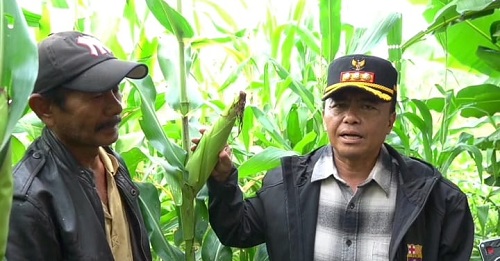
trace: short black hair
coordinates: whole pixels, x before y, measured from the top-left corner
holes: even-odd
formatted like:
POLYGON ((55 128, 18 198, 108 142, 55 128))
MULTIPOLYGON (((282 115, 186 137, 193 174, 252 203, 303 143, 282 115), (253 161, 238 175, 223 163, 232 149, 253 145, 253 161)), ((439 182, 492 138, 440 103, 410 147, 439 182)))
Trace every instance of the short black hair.
POLYGON ((68 90, 64 88, 54 88, 40 94, 43 96, 43 97, 63 110, 65 110, 65 106, 66 98, 68 90))

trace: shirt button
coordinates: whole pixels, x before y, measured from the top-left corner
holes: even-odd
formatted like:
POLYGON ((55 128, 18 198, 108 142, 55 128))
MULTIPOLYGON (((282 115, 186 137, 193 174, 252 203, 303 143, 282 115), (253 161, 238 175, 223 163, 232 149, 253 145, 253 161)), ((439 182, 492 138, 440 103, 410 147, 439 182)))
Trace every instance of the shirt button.
POLYGON ((348 239, 347 241, 346 239, 346 245, 349 246, 352 244, 352 241, 348 239))
POLYGON ((349 203, 348 208, 350 209, 354 209, 355 205, 354 203, 349 203))

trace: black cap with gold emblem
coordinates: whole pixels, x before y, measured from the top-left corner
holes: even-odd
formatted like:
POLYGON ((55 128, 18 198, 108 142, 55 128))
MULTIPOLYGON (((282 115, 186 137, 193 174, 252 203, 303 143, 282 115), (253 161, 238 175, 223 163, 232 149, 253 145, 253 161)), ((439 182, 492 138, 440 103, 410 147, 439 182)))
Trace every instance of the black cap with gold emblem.
POLYGON ((354 54, 340 57, 332 61, 329 66, 327 78, 327 87, 325 88, 322 100, 326 99, 339 89, 346 87, 355 87, 360 88, 376 96, 380 99, 387 102, 391 101, 397 97, 397 83, 398 73, 391 63, 387 60, 377 57, 368 55, 354 54))

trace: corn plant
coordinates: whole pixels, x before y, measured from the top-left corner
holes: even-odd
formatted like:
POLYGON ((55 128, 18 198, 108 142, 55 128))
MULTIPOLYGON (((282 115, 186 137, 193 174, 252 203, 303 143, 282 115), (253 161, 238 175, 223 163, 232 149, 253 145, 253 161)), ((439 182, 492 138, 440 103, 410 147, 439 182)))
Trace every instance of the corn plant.
POLYGON ((8 233, 8 227, 10 215, 10 209, 12 202, 12 196, 13 186, 11 169, 12 165, 10 143, 10 137, 17 121, 23 115, 27 102, 27 98, 33 88, 35 78, 38 66, 36 48, 33 39, 28 35, 26 21, 23 16, 21 10, 15 1, 10 0, 0 2, 0 14, 2 18, 0 21, 0 209, 2 209, 2 214, 0 217, 0 261, 4 258, 8 233))
MULTIPOLYGON (((73 1, 39 1, 42 12, 23 12, 28 21, 33 21, 34 31, 38 41, 67 22, 65 29, 75 29, 93 34, 104 41, 118 58, 142 61, 150 67, 150 77, 140 81, 125 82, 121 86, 124 96, 123 120, 120 127, 120 137, 114 148, 121 153, 141 191, 141 205, 148 228, 155 259, 170 260, 266 260, 267 254, 263 245, 248 249, 237 249, 222 246, 208 224, 207 195, 202 177, 193 188, 186 165, 194 156, 189 153, 190 137, 199 136, 199 129, 212 126, 230 105, 233 97, 242 89, 248 94, 241 131, 237 137, 234 130, 230 133, 228 142, 233 149, 233 159, 239 172, 240 184, 246 196, 254 196, 266 171, 277 166, 283 156, 303 154, 329 142, 323 128, 320 95, 325 83, 326 64, 340 54, 374 52, 387 42, 380 55, 390 57, 402 75, 399 94, 402 101, 399 122, 388 141, 406 154, 418 156, 434 163, 457 180, 475 179, 478 175, 476 165, 483 165, 485 182, 494 181, 496 170, 495 133, 481 137, 472 130, 497 122, 495 116, 477 118, 482 122, 462 129, 463 119, 459 116, 463 107, 476 107, 472 102, 457 108, 458 91, 450 93, 456 87, 447 85, 448 76, 432 80, 443 87, 436 99, 410 99, 416 89, 425 93, 429 87, 421 90, 418 82, 407 80, 406 76, 415 73, 407 69, 418 58, 426 60, 417 70, 426 72, 428 60, 442 64, 440 71, 454 71, 464 65, 491 76, 488 83, 497 86, 496 71, 487 67, 495 66, 497 45, 483 40, 487 36, 491 38, 498 34, 493 28, 498 16, 497 3, 489 1, 431 1, 424 15, 428 24, 421 28, 403 23, 409 16, 401 9, 383 13, 371 12, 372 20, 369 26, 359 26, 346 21, 349 1, 331 0, 307 1, 303 0, 289 1, 285 6, 283 1, 223 1, 203 0, 181 1, 143 0, 73 1), (462 163, 468 166, 463 176, 456 177, 462 163), (476 59, 475 50, 491 55, 476 59), (433 37, 437 36, 439 49, 431 45, 433 37), (467 39, 467 52, 459 50, 465 44, 462 39, 467 39), (411 30, 417 30, 415 36, 405 36, 411 30), (447 33, 454 37, 453 41, 446 40, 447 33), (57 17, 63 10, 66 17, 57 17), (255 15, 246 15, 256 10, 255 15)), ((494 235, 494 207, 487 202, 495 202, 494 190, 483 198, 473 197, 472 209, 484 237, 494 235)), ((22 154, 23 146, 39 134, 39 125, 29 112, 19 122, 12 138, 15 163, 22 154)), ((465 181, 460 184, 470 194, 485 187, 469 187, 465 181)), ((421 1, 399 1, 419 5, 421 1)), ((366 18, 356 14, 357 21, 366 18)))

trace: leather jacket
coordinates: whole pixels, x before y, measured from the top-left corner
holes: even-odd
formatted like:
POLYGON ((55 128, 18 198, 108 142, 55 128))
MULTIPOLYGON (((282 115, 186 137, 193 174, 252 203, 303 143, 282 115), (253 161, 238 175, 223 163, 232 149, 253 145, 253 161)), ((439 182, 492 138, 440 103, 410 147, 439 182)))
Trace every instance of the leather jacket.
MULTIPOLYGON (((227 246, 244 248, 266 243, 270 260, 282 261, 306 261, 313 260, 320 186, 321 182, 310 182, 312 171, 322 151, 332 147, 326 146, 304 156, 282 157, 281 166, 267 173, 263 181, 263 185, 255 197, 244 200, 238 185, 237 171, 234 172, 226 183, 219 183, 211 178, 208 183, 210 224, 222 243, 227 246)), ((391 241, 389 251, 390 261, 416 260, 435 261, 468 261, 471 255, 474 238, 474 224, 465 194, 455 185, 441 176, 437 169, 422 161, 402 156, 394 149, 386 144, 386 148, 399 165, 399 180, 391 241), (411 248, 419 248, 421 253, 413 252, 411 248)))
MULTIPOLYGON (((48 260, 52 261, 61 260, 114 260, 112 253, 106 238, 104 212, 93 179, 92 171, 81 167, 49 129, 45 128, 40 138, 31 144, 22 160, 16 166, 13 171, 14 179, 14 195, 10 223, 9 235, 6 256, 8 261, 25 260, 48 260)), ((122 159, 109 148, 105 148, 107 152, 113 154, 121 164, 115 176, 115 180, 121 196, 130 227, 132 250, 134 260, 152 260, 148 236, 138 203, 139 189, 133 184, 129 173, 122 159)))

